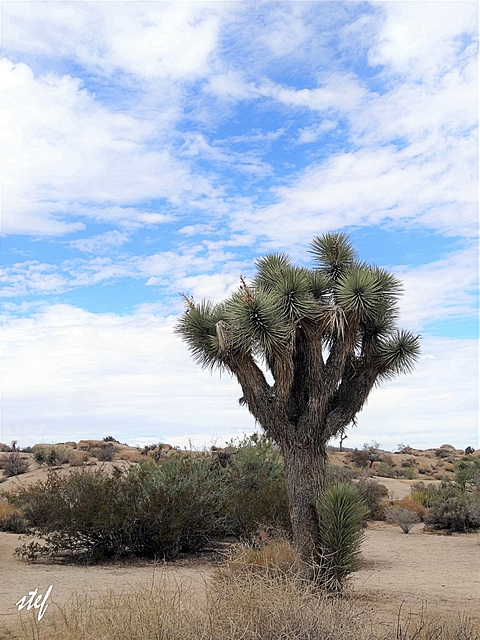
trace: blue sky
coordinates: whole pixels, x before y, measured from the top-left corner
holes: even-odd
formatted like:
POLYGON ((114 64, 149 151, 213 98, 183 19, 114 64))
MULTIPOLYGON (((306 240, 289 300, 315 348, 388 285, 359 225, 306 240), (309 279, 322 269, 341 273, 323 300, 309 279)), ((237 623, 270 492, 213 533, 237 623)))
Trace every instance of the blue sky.
POLYGON ((478 243, 478 66, 478 16, 475 2, 96 2, 2 2, 3 183, 2 192, 2 442, 18 439, 21 445, 113 435, 120 440, 142 445, 160 440, 182 446, 221 443, 256 428, 252 417, 236 402, 242 393, 234 380, 198 370, 172 328, 183 307, 179 293, 220 300, 238 285, 240 275, 252 276, 254 259, 270 251, 286 251, 300 264, 309 264, 308 245, 313 237, 328 231, 349 232, 362 258, 393 270, 405 284, 399 325, 422 334, 422 357, 414 374, 375 389, 345 445, 358 446, 373 439, 387 449, 403 443, 424 448, 449 443, 459 447, 478 446, 478 243))

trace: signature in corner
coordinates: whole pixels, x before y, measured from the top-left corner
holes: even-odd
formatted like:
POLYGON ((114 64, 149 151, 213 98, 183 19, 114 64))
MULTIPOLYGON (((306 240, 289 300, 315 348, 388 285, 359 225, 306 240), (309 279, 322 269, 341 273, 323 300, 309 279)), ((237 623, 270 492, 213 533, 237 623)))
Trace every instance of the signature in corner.
POLYGON ((43 597, 42 594, 38 594, 38 587, 33 591, 28 592, 28 594, 22 597, 16 604, 19 612, 26 607, 27 611, 33 609, 31 608, 39 609, 38 616, 38 620, 41 620, 48 606, 46 602, 52 590, 53 586, 54 585, 50 585, 43 597))

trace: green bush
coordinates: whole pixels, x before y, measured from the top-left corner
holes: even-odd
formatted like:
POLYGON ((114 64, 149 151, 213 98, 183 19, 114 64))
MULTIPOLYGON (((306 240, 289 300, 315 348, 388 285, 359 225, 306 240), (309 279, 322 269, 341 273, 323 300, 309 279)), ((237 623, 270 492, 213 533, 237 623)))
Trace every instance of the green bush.
POLYGON ((402 468, 403 476, 404 478, 412 480, 416 478, 417 477, 417 473, 416 469, 412 466, 407 466, 402 468))
POLYGON ((427 526, 432 529, 444 530, 448 533, 473 531, 480 528, 480 501, 468 498, 459 494, 454 496, 449 497, 445 500, 435 504, 427 511, 426 522, 427 526))
POLYGON ((365 504, 368 510, 367 518, 373 520, 384 520, 385 516, 384 510, 385 508, 384 498, 388 497, 388 491, 385 486, 372 479, 361 479, 356 485, 357 489, 365 504))
POLYGON ((378 467, 376 471, 376 474, 381 477, 385 477, 392 478, 396 476, 397 474, 395 468, 387 462, 381 462, 378 467))
POLYGON ((412 498, 428 509, 432 508, 435 505, 444 501, 450 497, 455 497, 457 492, 455 486, 451 484, 443 483, 439 485, 427 484, 421 481, 413 484, 411 490, 411 494, 412 498))
POLYGON ((254 435, 235 444, 236 453, 230 457, 229 464, 224 467, 224 480, 226 488, 224 505, 223 507, 226 519, 226 532, 237 537, 248 538, 255 534, 261 525, 289 531, 291 527, 287 496, 284 480, 283 461, 279 449, 265 436, 254 435))
POLYGON ((33 448, 33 455, 36 462, 40 465, 46 464, 48 466, 54 466, 60 464, 69 463, 69 457, 68 448, 54 445, 40 445, 33 448))
POLYGON ((339 483, 326 489, 318 507, 321 516, 320 525, 320 543, 323 553, 322 576, 330 590, 341 591, 348 575, 358 568, 360 553, 360 546, 364 536, 362 525, 368 511, 356 488, 350 483, 339 483))
POLYGON ((457 461, 454 466, 454 479, 456 484, 460 487, 465 488, 469 487, 478 489, 480 486, 480 457, 474 458, 463 458, 457 461))
POLYGON ((51 471, 46 481, 20 489, 10 497, 11 502, 22 510, 30 533, 44 540, 43 547, 36 542, 25 546, 19 553, 31 558, 38 554, 65 555, 78 555, 83 558, 95 560, 129 554, 153 557, 174 557, 183 551, 188 552, 200 550, 211 537, 223 530, 224 519, 218 511, 218 505, 222 503, 224 488, 209 468, 209 461, 202 457, 183 461, 171 460, 159 467, 154 462, 130 468, 124 476, 113 478, 101 469, 94 470, 76 469, 66 477, 51 471))

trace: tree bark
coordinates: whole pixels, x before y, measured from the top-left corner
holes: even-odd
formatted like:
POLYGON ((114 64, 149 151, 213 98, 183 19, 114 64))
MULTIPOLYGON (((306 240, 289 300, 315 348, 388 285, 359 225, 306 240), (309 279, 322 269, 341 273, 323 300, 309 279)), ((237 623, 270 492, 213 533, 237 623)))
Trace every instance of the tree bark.
POLYGON ((294 544, 306 568, 319 561, 319 514, 317 509, 318 503, 326 484, 326 470, 328 457, 325 446, 317 442, 313 443, 304 443, 295 441, 281 443, 282 454, 284 459, 285 480, 289 504, 294 544))

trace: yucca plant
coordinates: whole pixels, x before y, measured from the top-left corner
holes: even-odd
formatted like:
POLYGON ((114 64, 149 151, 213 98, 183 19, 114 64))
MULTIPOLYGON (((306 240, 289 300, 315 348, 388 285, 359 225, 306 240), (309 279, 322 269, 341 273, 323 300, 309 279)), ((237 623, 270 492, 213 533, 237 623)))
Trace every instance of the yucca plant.
POLYGON ((322 569, 322 579, 330 590, 341 591, 348 575, 358 568, 360 557, 360 546, 364 536, 363 531, 363 522, 367 516, 369 511, 355 486, 349 483, 340 482, 326 489, 320 501, 319 510, 322 516, 320 523, 320 544, 323 554, 321 565, 322 569))
POLYGON ((340 233, 330 233, 313 239, 310 251, 314 261, 313 268, 296 267, 286 254, 271 254, 256 260, 257 272, 249 284, 241 277, 240 288, 222 303, 197 302, 185 295, 187 306, 177 325, 177 331, 187 343, 195 360, 208 369, 226 370, 236 376, 244 394, 239 403, 245 404, 268 436, 279 444, 284 460, 286 483, 295 544, 307 566, 321 553, 318 544, 321 518, 317 505, 326 483, 327 441, 343 432, 362 408, 374 385, 411 370, 419 355, 419 336, 397 329, 398 301, 402 286, 395 277, 383 269, 360 262, 347 236, 340 233), (265 367, 271 374, 275 382, 270 385, 264 373, 265 367))

